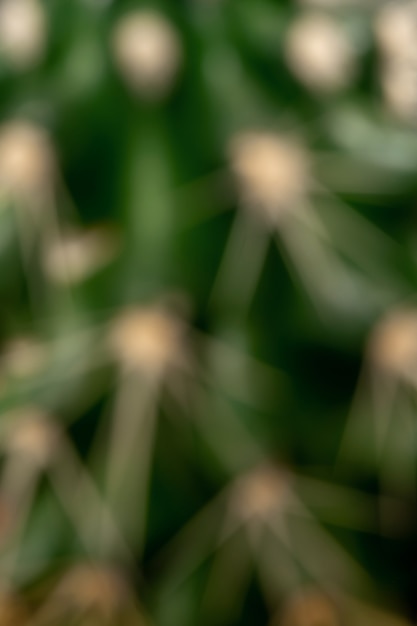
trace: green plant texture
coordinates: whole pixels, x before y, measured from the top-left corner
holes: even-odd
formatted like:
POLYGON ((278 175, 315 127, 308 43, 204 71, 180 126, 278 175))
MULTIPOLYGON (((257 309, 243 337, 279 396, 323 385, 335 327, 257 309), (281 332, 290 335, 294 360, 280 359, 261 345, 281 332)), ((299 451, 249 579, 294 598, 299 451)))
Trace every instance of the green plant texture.
POLYGON ((410 626, 416 622, 417 295, 417 64, 415 0, 154 0, 0 0, 0 626, 410 626))

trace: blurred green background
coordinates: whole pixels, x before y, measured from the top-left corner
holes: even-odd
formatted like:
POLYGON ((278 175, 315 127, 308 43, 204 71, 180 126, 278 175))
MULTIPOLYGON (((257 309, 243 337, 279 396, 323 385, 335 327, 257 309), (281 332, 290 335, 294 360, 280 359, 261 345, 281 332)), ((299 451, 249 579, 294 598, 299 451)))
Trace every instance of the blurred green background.
POLYGON ((243 626, 403 626, 416 622, 417 302, 417 133, 416 1, 369 0, 179 0, 147 2, 128 0, 0 0, 0 625, 243 626))

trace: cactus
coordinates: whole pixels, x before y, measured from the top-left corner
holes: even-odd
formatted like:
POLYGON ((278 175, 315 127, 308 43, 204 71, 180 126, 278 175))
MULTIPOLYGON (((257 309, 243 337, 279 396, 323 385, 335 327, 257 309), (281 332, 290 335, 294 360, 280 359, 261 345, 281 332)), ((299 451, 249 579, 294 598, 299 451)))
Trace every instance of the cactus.
POLYGON ((414 586, 417 360, 417 260, 414 218, 417 160, 415 73, 417 69, 412 26, 417 14, 414 0, 391 2, 343 0, 196 0, 150 3, 104 0, 2 0, 0 8, 0 261, 0 625, 171 626, 264 624, 270 626, 412 625, 417 617, 414 586))

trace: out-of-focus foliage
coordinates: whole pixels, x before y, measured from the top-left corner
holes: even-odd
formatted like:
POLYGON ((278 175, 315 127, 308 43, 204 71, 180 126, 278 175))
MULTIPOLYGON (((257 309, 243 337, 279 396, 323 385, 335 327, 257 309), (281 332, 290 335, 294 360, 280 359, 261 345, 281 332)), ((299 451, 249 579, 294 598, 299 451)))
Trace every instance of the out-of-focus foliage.
POLYGON ((0 626, 152 626, 238 625, 293 626, 407 626, 416 620, 417 301, 417 64, 415 0, 159 0, 0 0, 0 626))

